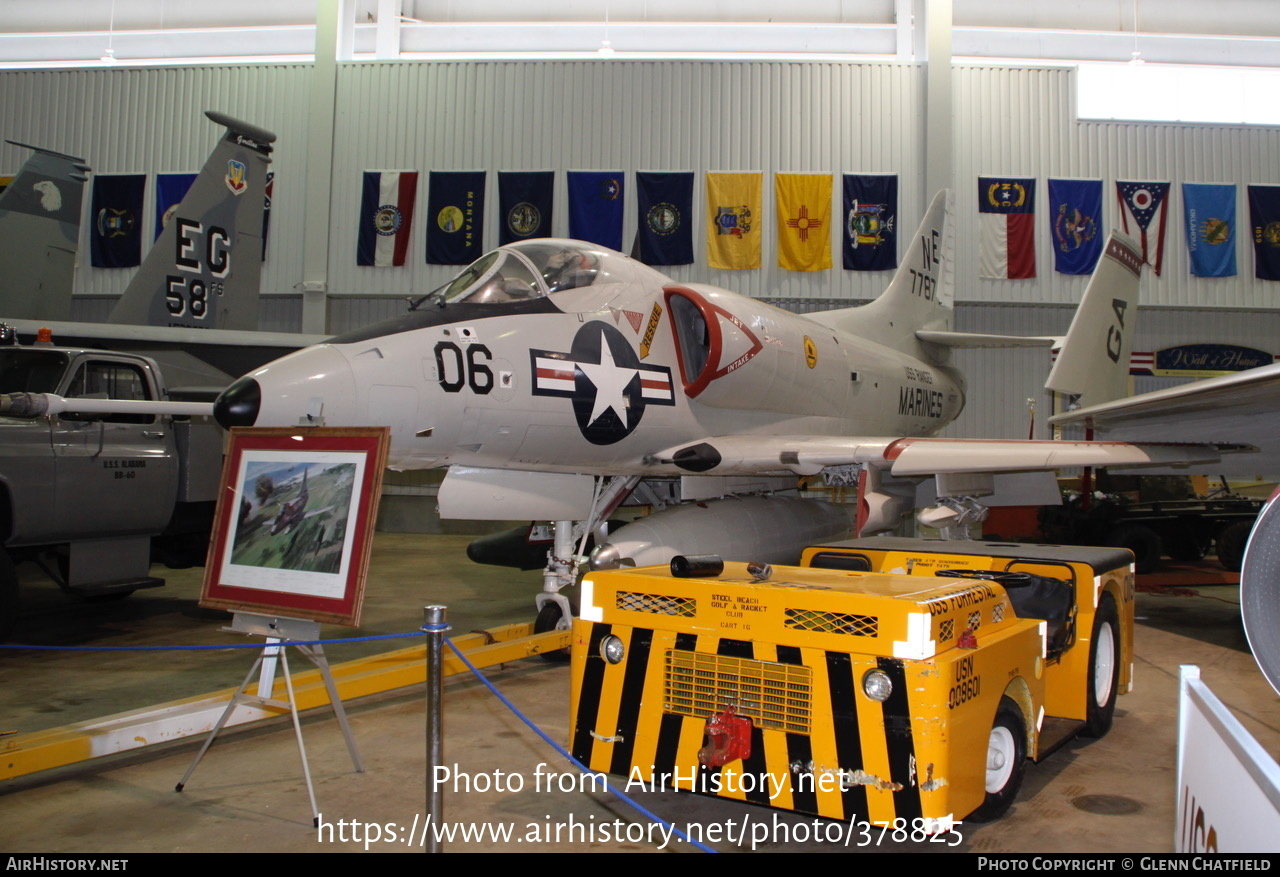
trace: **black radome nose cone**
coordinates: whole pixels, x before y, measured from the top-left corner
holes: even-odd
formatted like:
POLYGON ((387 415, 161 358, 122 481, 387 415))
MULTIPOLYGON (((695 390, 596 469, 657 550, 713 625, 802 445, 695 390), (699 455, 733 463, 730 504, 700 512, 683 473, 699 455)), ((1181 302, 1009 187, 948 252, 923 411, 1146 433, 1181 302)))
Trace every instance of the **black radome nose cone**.
POLYGON ((247 377, 241 377, 220 394, 215 401, 213 411, 215 419, 223 428, 254 426, 259 412, 261 401, 261 387, 255 379, 247 377))

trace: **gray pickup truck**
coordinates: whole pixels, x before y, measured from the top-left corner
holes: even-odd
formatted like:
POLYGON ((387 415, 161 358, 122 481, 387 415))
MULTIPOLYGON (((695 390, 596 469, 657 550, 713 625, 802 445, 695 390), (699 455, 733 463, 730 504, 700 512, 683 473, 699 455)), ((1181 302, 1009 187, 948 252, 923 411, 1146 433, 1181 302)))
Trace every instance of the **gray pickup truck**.
POLYGON ((18 562, 33 561, 64 590, 89 599, 123 598, 138 589, 163 585, 164 581, 149 574, 153 558, 174 567, 203 564, 214 510, 223 449, 223 432, 208 418, 142 413, 43 412, 27 403, 50 393, 92 407, 95 400, 170 401, 157 362, 144 356, 109 351, 36 345, 0 347, 0 454, 0 636, 8 639, 18 611, 18 562))

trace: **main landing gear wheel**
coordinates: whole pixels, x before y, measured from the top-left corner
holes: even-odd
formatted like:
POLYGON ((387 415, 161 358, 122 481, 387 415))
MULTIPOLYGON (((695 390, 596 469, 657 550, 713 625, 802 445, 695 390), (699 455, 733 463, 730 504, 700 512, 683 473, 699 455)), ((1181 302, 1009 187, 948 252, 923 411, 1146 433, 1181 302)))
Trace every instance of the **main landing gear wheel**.
POLYGON ((1098 738, 1105 736, 1111 728, 1115 710, 1120 664, 1118 611, 1112 594, 1103 592, 1095 615, 1091 640, 1087 695, 1086 725, 1080 734, 1085 737, 1098 738))
POLYGON ((968 821, 983 823, 997 820, 1006 813, 1017 796, 1023 777, 1026 755, 1026 736, 1025 723, 1021 710, 1013 699, 1007 696, 1001 699, 989 737, 986 758, 985 784, 986 796, 983 804, 967 817, 968 821))
MULTIPOLYGON (((534 627, 534 633, 544 633, 556 630, 568 630, 572 628, 572 617, 566 617, 558 603, 549 599, 539 611, 535 620, 534 627)), ((570 650, 566 648, 541 653, 541 657, 546 661, 553 663, 560 663, 570 661, 570 650)))

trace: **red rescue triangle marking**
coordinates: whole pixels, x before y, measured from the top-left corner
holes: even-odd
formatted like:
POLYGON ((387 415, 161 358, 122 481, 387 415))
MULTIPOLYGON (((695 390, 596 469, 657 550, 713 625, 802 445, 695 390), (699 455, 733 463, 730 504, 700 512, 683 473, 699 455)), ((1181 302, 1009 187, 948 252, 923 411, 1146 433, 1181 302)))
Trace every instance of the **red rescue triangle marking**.
POLYGON ((644 317, 642 313, 616 308, 610 308, 615 324, 619 324, 619 316, 625 317, 628 323, 636 334, 639 334, 641 323, 644 317))

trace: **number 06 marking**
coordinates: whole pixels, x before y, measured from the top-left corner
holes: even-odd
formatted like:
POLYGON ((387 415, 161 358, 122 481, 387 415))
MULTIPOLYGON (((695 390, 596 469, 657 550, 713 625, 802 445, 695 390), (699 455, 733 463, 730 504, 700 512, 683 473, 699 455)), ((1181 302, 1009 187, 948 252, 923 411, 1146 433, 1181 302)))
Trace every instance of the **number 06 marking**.
POLYGON ((455 342, 442 341, 435 344, 434 351, 438 374, 438 382, 444 391, 450 393, 460 392, 464 386, 468 386, 477 395, 488 395, 494 387, 494 375, 487 363, 492 362, 492 355, 484 344, 469 344, 465 354, 455 342))

